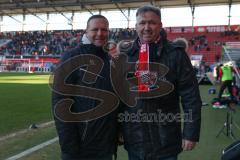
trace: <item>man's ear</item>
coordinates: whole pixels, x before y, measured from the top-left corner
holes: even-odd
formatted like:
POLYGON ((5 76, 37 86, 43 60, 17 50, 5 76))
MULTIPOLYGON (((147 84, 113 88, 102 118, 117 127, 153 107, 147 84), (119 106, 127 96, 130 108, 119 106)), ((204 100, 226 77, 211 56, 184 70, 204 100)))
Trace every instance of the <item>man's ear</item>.
POLYGON ((88 29, 86 29, 84 33, 88 39, 88 29))

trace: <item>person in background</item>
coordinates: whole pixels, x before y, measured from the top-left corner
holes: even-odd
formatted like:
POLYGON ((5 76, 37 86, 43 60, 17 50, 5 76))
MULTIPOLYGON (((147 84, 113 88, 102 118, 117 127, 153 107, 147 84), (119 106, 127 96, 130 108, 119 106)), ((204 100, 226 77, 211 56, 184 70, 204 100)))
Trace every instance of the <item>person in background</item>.
POLYGON ((219 76, 221 80, 221 85, 220 90, 218 95, 218 99, 221 99, 222 97, 222 95, 225 89, 228 88, 228 91, 230 95, 231 99, 233 99, 232 87, 234 70, 229 64, 226 64, 222 66, 219 69, 219 76))
POLYGON ((218 66, 217 64, 216 71, 216 81, 219 82, 221 81, 221 78, 219 72, 220 72, 220 68, 224 65, 223 64, 219 64, 218 66))

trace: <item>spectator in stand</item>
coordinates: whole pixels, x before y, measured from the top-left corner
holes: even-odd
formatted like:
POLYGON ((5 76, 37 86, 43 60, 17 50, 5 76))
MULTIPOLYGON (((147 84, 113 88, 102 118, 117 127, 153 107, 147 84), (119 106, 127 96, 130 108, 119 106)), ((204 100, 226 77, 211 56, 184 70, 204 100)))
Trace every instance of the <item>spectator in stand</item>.
POLYGON ((14 55, 17 53, 23 55, 32 55, 36 52, 40 52, 41 55, 43 47, 47 46, 48 50, 47 54, 51 54, 54 55, 59 54, 65 51, 69 48, 73 48, 77 44, 76 40, 74 36, 76 33, 80 33, 83 31, 81 30, 79 31, 74 31, 74 34, 70 31, 58 32, 60 31, 50 32, 45 32, 41 31, 37 32, 10 32, 4 35, 1 36, 6 39, 11 39, 12 41, 7 44, 7 49, 9 49, 5 51, 5 54, 9 54, 14 55))

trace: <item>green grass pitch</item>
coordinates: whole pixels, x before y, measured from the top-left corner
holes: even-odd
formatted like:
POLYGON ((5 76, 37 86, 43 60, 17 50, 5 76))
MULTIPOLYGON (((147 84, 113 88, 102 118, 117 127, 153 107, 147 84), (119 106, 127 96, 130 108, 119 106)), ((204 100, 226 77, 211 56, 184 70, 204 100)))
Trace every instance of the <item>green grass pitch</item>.
POLYGON ((0 136, 4 135, 8 133, 16 131, 20 129, 26 128, 33 123, 38 123, 50 121, 52 119, 51 114, 51 108, 50 89, 48 86, 48 81, 49 75, 40 74, 40 75, 35 74, 21 73, 0 73, 0 115, 1 113, 0 120, 0 136))
MULTIPOLYGON (((0 73, 0 136, 2 136, 19 130, 28 128, 29 125, 33 123, 40 123, 52 120, 51 105, 51 92, 48 83, 49 75, 43 74, 13 73, 0 73)), ((193 151, 188 152, 184 152, 179 156, 179 160, 219 160, 223 148, 235 141, 230 138, 222 134, 217 139, 216 136, 223 125, 226 117, 226 109, 213 109, 210 105, 202 107, 202 117, 201 138, 199 143, 193 151)), ((17 136, 6 141, 0 142, 0 159, 5 159, 10 156, 17 154, 23 151, 48 140, 56 136, 55 128, 53 127, 43 129, 35 130, 23 135, 17 136)), ((57 142, 47 147, 22 158, 21 160, 59 160, 60 156, 59 146, 57 142)), ((201 95, 203 102, 210 104, 211 100, 217 95, 208 94, 208 89, 213 86, 207 85, 201 85, 200 87, 201 95)), ((127 155, 123 147, 120 147, 118 153, 118 160, 127 160, 127 155)), ((234 115, 235 122, 240 125, 239 106, 237 106, 236 112, 234 115)), ((236 127, 233 127, 234 134, 239 138, 240 132, 236 127)), ((213 87, 218 88, 218 85, 213 87)))

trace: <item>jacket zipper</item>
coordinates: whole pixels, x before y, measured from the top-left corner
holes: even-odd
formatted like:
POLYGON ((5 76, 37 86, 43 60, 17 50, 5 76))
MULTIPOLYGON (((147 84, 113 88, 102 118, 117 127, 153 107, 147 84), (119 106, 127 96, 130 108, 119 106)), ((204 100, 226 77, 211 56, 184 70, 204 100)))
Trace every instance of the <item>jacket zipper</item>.
POLYGON ((88 123, 89 122, 86 122, 86 126, 85 126, 81 140, 84 141, 85 138, 87 133, 88 123))

